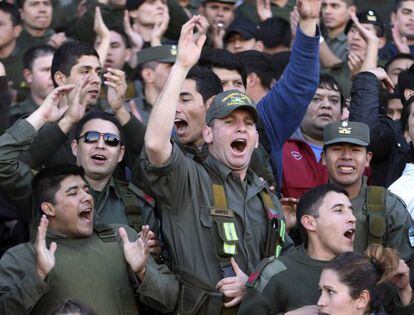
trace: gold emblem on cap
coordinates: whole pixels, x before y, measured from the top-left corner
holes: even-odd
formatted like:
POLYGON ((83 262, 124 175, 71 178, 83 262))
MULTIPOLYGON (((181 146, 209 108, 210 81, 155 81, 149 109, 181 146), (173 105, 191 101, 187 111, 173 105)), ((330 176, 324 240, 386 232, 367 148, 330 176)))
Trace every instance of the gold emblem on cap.
POLYGON ((351 132, 352 128, 350 127, 346 128, 348 127, 339 127, 338 129, 338 133, 341 134, 351 134, 351 132))
POLYGON ((177 56, 177 46, 176 45, 172 45, 171 49, 170 50, 170 54, 175 56, 176 54, 177 56))
POLYGON ((372 10, 368 11, 368 14, 367 19, 368 21, 377 22, 377 18, 372 10))
POLYGON ((249 98, 245 95, 241 93, 235 92, 236 93, 231 93, 224 98, 223 99, 222 101, 224 104, 225 102, 227 106, 242 105, 251 104, 251 102, 249 98))

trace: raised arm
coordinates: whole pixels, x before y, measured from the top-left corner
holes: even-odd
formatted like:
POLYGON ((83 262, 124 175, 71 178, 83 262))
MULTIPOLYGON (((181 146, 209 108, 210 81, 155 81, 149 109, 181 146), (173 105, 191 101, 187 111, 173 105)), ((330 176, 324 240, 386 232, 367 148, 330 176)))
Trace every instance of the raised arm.
POLYGON ((271 145, 272 157, 279 174, 279 184, 281 181, 281 150, 284 143, 299 126, 316 91, 319 81, 319 33, 317 25, 321 3, 321 0, 311 0, 301 1, 297 1, 300 18, 299 25, 296 38, 293 44, 290 61, 280 80, 274 85, 269 93, 259 102, 257 106, 261 120, 265 128, 266 135, 271 145))
POLYGON ((195 40, 194 31, 195 27, 199 24, 199 17, 195 16, 183 25, 178 45, 178 54, 167 81, 153 109, 147 126, 147 130, 145 136, 145 147, 150 163, 156 165, 163 165, 171 155, 172 147, 170 140, 172 130, 173 130, 175 114, 180 92, 184 81, 188 72, 197 62, 200 56, 201 50, 206 38, 204 34, 195 40))
POLYGON ((67 105, 63 105, 59 106, 64 95, 71 90, 74 86, 61 86, 53 91, 45 100, 40 107, 25 120, 23 120, 6 131, 0 138, 0 190, 4 198, 11 203, 26 217, 30 217, 30 204, 32 173, 30 167, 18 159, 20 153, 28 149, 38 130, 46 123, 58 120, 67 109, 67 105))

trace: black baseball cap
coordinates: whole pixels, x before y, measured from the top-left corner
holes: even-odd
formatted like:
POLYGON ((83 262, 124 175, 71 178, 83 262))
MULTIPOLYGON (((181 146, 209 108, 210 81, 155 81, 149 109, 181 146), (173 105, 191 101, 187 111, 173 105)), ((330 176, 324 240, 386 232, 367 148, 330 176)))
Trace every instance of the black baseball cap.
POLYGON ((368 125, 364 123, 349 121, 339 121, 341 122, 331 123, 325 126, 324 131, 324 146, 326 146, 338 143, 349 143, 353 144, 367 147, 370 142, 370 131, 368 125))
POLYGON ((232 34, 236 33, 241 35, 244 39, 249 40, 253 38, 258 39, 258 34, 259 28, 255 23, 248 19, 243 17, 237 17, 229 26, 223 39, 224 42, 227 42, 232 34))
MULTIPOLYGON (((381 31, 380 32, 379 37, 383 37, 384 35, 384 24, 380 17, 375 11, 370 9, 371 10, 367 10, 357 13, 357 15, 356 15, 358 19, 361 24, 372 24, 379 27, 381 31)), ((349 31, 354 23, 351 18, 347 24, 344 31, 346 35, 349 31)))

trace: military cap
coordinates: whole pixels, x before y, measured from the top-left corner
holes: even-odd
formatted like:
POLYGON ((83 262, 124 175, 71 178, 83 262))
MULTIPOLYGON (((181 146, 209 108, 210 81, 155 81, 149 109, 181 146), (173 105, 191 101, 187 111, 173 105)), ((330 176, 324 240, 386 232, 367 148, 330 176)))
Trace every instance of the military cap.
POLYGON ((219 119, 223 118, 227 116, 232 112, 237 109, 242 108, 248 109, 253 115, 255 122, 259 121, 259 116, 254 103, 247 95, 237 90, 229 90, 218 94, 215 98, 213 102, 207 111, 206 120, 207 126, 215 119, 219 119))
POLYGON ((210 2, 216 2, 225 3, 232 4, 236 4, 237 0, 203 0, 202 3, 204 4, 210 2))
POLYGON ((177 53, 177 46, 175 45, 160 45, 162 46, 157 46, 146 48, 140 51, 137 56, 138 60, 138 65, 147 62, 151 61, 155 61, 169 63, 174 63, 176 59, 177 53))
POLYGON ((368 146, 370 142, 370 134, 369 127, 365 123, 346 121, 341 121, 336 123, 331 123, 325 126, 324 131, 324 146, 325 146, 337 143, 349 143, 364 146, 368 146))
MULTIPOLYGON (((379 37, 383 37, 384 35, 384 24, 379 15, 373 10, 366 10, 361 12, 360 12, 356 15, 358 19, 361 24, 372 24, 379 27, 381 31, 379 35, 379 37)), ((344 31, 346 35, 349 31, 354 23, 351 18, 347 24, 344 31)))
POLYGON ((126 4, 126 8, 128 11, 135 10, 142 4, 146 1, 144 0, 127 0, 126 4))
POLYGON ((227 42, 232 34, 237 33, 241 35, 244 39, 249 40, 253 38, 257 39, 258 37, 258 32, 259 28, 255 23, 248 19, 243 17, 237 17, 229 26, 223 39, 224 42, 227 42))

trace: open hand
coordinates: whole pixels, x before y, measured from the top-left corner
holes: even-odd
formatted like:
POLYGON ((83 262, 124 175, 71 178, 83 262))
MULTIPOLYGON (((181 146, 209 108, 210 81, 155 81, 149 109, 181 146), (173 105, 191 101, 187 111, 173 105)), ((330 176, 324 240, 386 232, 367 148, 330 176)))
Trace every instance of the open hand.
POLYGON ((52 269, 54 268, 55 264, 55 252, 57 248, 57 244, 54 242, 51 242, 49 250, 46 245, 46 234, 49 221, 44 214, 40 221, 36 238, 35 246, 35 250, 36 268, 38 275, 44 280, 52 269))

